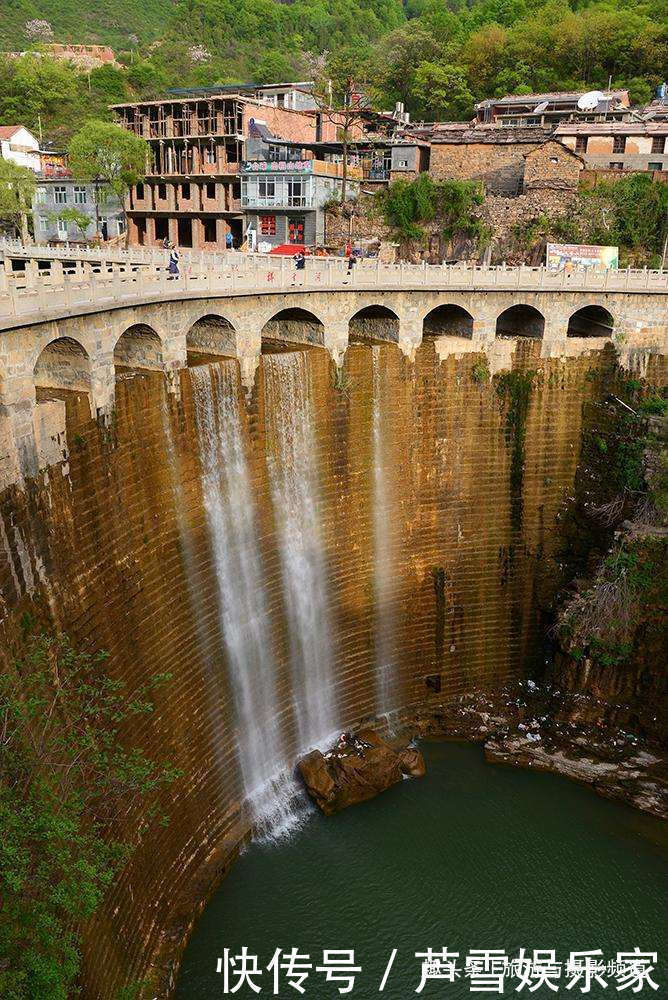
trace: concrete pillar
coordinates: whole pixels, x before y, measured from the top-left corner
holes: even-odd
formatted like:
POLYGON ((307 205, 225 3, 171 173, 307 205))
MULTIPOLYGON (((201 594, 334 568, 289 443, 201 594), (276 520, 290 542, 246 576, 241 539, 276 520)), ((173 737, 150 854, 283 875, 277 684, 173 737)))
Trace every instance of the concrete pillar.
POLYGON ((128 219, 129 244, 137 246, 138 242, 138 228, 134 217, 129 216, 128 219))
POLYGON ((194 215, 191 216, 192 230, 192 250, 198 250, 202 248, 204 240, 203 223, 201 219, 194 215))
POLYGON ((177 217, 173 216, 168 219, 169 239, 174 245, 178 245, 178 221, 177 217))

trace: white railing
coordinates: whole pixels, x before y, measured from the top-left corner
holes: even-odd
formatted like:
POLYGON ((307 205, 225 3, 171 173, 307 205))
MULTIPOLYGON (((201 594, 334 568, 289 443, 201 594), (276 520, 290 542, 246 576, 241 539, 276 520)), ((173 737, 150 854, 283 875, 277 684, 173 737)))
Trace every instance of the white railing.
POLYGON ((554 272, 541 267, 486 267, 461 265, 385 264, 375 259, 360 259, 349 274, 347 261, 341 258, 309 258, 305 270, 297 271, 291 258, 255 254, 194 252, 181 254, 181 274, 175 278, 168 274, 166 251, 143 249, 100 254, 86 248, 75 255, 60 248, 51 259, 41 256, 27 259, 23 269, 14 271, 8 258, 4 269, 0 267, 0 328, 11 328, 17 321, 34 322, 137 303, 172 299, 290 291, 365 290, 423 290, 559 292, 580 291, 668 293, 668 271, 630 270, 595 272, 554 272))

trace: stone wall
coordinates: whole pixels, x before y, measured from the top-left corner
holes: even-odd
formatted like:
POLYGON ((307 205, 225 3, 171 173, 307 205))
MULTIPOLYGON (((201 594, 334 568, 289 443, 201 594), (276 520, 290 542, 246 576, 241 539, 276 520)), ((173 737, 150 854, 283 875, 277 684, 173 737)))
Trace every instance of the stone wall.
MULTIPOLYGON (((206 517, 191 371, 181 371, 178 396, 160 372, 129 375, 117 384, 115 421, 108 429, 92 420, 85 395, 66 393, 66 457, 20 489, 11 485, 0 496, 0 584, 4 656, 19 632, 20 614, 28 608, 67 630, 81 647, 110 651, 109 670, 133 691, 157 672, 170 671, 174 679, 155 693, 156 709, 134 735, 141 745, 184 771, 165 802, 170 824, 149 821, 140 844, 85 935, 84 993, 88 1000, 113 1000, 126 983, 147 978, 154 984, 145 997, 165 997, 180 947, 206 894, 226 870, 248 830, 234 738, 234 713, 218 604, 215 565, 206 517)), ((511 357, 512 379, 534 370, 525 424, 521 428, 506 396, 475 367, 481 355, 455 355, 433 338, 422 343, 412 363, 390 344, 374 349, 353 345, 345 355, 346 390, 337 388, 328 354, 313 348, 305 357, 314 424, 319 501, 317 517, 328 570, 339 726, 343 729, 377 713, 376 668, 379 612, 375 597, 374 518, 374 409, 380 412, 388 458, 389 534, 392 540, 392 630, 403 705, 417 705, 432 697, 435 677, 444 696, 476 688, 497 690, 541 655, 537 596, 550 592, 550 560, 558 556, 557 519, 578 467, 583 402, 615 387, 611 350, 566 360, 541 358, 539 342, 517 344, 511 357), (592 370, 607 372, 604 379, 591 378, 592 370)), ((285 672, 289 648, 275 518, 269 488, 268 456, 274 446, 265 358, 241 415, 255 507, 275 662, 285 672)), ((281 686, 286 711, 301 692, 281 686)), ((655 359, 647 374, 664 378, 655 359)), ((137 829, 139 817, 127 816, 128 828, 137 829)))
POLYGON ((559 142, 549 141, 528 153, 525 160, 524 181, 524 192, 543 188, 559 190, 577 190, 581 172, 583 168, 583 160, 577 155, 559 142))
POLYGON ((524 176, 526 155, 539 148, 542 143, 507 143, 499 144, 478 142, 464 143, 445 143, 433 142, 431 150, 430 173, 435 179, 478 180, 483 182, 488 193, 493 194, 515 194, 521 190, 524 176))

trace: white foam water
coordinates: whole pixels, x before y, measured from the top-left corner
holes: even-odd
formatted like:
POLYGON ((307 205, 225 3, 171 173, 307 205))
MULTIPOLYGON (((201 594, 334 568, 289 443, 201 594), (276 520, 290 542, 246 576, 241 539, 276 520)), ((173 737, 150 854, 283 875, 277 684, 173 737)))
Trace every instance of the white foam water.
POLYGON ((227 656, 228 670, 236 707, 239 762, 252 823, 262 836, 280 835, 299 823, 303 810, 297 786, 290 773, 280 730, 276 684, 276 666, 272 650, 271 628, 263 582, 256 519, 240 417, 240 403, 237 365, 232 362, 194 368, 191 374, 202 470, 202 485, 216 573, 221 632, 227 656))
POLYGON ((393 545, 391 523, 393 511, 388 480, 388 465, 382 413, 381 347, 376 345, 372 348, 373 356, 373 498, 374 556, 375 623, 376 711, 378 716, 386 716, 399 705, 400 695, 396 664, 394 616, 392 605, 394 584, 393 571, 393 545))
POLYGON ((292 685, 300 752, 324 741, 337 727, 337 711, 333 667, 334 661, 326 563, 318 519, 319 499, 316 438, 313 415, 312 387, 306 355, 304 351, 264 356, 264 383, 269 444, 267 457, 275 519, 278 531, 284 598, 288 623, 292 685))

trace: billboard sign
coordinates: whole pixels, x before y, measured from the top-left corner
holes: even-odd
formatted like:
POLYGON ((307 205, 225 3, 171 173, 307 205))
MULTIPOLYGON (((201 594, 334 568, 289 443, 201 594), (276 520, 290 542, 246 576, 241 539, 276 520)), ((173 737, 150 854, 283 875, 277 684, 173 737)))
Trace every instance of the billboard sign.
POLYGON ((560 271, 579 271, 592 269, 601 271, 609 269, 616 270, 618 266, 618 247, 608 246, 584 245, 548 244, 546 254, 546 265, 549 270, 560 271))

